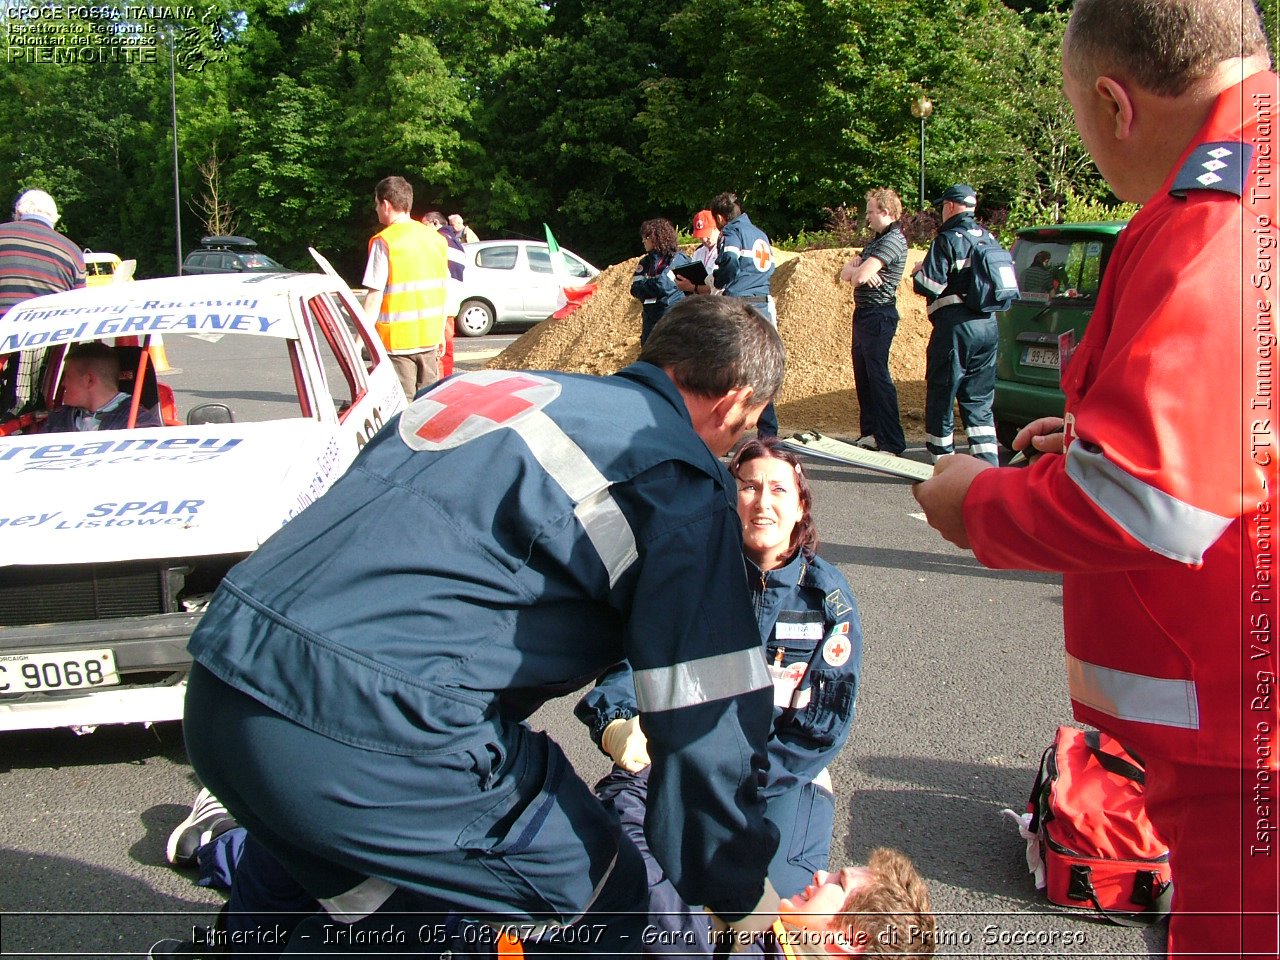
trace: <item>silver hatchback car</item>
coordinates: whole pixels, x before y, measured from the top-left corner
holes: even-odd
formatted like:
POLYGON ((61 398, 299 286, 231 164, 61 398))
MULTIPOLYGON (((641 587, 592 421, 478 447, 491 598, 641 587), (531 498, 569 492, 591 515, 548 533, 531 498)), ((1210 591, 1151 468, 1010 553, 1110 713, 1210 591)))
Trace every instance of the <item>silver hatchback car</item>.
MULTIPOLYGON (((553 273, 547 243, 528 240, 491 240, 465 244, 466 260, 456 330, 458 336, 477 337, 489 334, 496 324, 520 324, 529 326, 548 318, 556 309, 560 286, 553 273)), ((601 271, 569 250, 561 249, 571 283, 587 283, 601 271)))

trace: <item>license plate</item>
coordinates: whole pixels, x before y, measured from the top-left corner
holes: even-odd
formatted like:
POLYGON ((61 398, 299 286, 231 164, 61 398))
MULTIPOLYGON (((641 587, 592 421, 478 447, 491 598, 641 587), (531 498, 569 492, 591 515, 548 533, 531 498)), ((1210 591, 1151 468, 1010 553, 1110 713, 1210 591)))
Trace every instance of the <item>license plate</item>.
POLYGON ((1023 366, 1030 366, 1054 369, 1059 369, 1059 351, 1054 347, 1040 347, 1032 346, 1025 349, 1022 360, 1023 366))
POLYGON ((120 681, 112 652, 109 648, 71 653, 47 653, 5 656, 0 657, 0 695, 21 693, 78 690, 118 685, 120 681))

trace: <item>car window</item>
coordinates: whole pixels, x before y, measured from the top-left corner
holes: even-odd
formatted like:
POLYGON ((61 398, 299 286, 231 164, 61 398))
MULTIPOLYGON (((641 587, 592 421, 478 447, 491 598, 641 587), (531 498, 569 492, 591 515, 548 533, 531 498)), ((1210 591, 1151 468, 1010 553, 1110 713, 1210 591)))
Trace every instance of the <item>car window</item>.
POLYGON ((565 253, 564 258, 570 275, 577 278, 587 279, 591 276, 591 272, 585 263, 571 254, 565 253))
POLYGON ((1114 242, 1112 238, 1092 238, 1039 240, 1033 237, 1020 238, 1013 251, 1022 299, 1043 300, 1058 296, 1095 296, 1100 285, 1104 262, 1114 242))
POLYGON ((549 274, 553 272, 548 249, 544 246, 528 246, 526 250, 531 271, 544 274, 549 274))
POLYGON ((517 259, 517 247, 513 245, 503 245, 501 246, 487 247, 477 251, 475 262, 476 266, 489 269, 513 270, 517 259))
POLYGON ((313 331, 313 338, 324 369, 327 387, 342 421, 352 405, 366 393, 364 373, 355 355, 355 349, 343 324, 334 310, 332 302, 326 296, 317 296, 307 302, 307 324, 313 331))
POLYGON ((332 309, 345 325, 353 341, 358 347, 361 359, 365 366, 366 371, 371 372, 377 367, 379 354, 375 348, 367 328, 358 321, 351 307, 340 297, 330 294, 324 294, 332 309))
POLYGON ((260 253, 241 254, 240 259, 245 269, 250 270, 284 270, 282 266, 271 258, 260 253))

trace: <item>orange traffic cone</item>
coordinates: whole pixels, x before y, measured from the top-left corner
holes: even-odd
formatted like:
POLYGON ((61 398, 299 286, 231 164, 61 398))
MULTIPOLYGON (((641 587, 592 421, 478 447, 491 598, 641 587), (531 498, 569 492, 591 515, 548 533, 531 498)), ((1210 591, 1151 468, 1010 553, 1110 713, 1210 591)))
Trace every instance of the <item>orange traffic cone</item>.
POLYGON ((157 373, 163 373, 168 372, 172 369, 169 363, 161 334, 153 334, 150 339, 149 351, 151 360, 157 373))

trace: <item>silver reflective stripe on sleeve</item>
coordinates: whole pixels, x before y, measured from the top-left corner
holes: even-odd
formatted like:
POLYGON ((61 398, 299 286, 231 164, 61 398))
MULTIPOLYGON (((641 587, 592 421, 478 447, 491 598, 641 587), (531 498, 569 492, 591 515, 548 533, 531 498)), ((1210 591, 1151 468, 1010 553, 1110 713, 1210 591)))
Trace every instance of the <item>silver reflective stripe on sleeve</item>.
POLYGON ((427 280, 412 281, 390 284, 385 287, 384 294, 411 292, 411 291, 437 289, 445 285, 445 279, 425 279, 427 280))
POLYGON ((332 918, 342 923, 351 924, 364 919, 378 910, 398 888, 394 885, 380 878, 370 877, 353 888, 332 898, 318 900, 322 907, 332 918))
POLYGON ((918 273, 914 275, 916 281, 923 287, 931 293, 935 295, 941 293, 946 286, 945 282, 940 283, 934 280, 923 273, 918 273))
POLYGON ((606 568, 611 587, 638 558, 634 535, 626 518, 611 495, 609 483, 579 446, 549 417, 539 411, 522 419, 513 427, 524 440, 535 457, 551 477, 575 503, 575 514, 606 568))
POLYGON ((1070 696, 1076 701, 1117 719, 1149 723, 1194 730, 1200 727, 1195 682, 1153 677, 1100 666, 1068 655, 1067 661, 1070 696))
POLYGON ((729 698, 773 686, 759 646, 748 649, 714 656, 665 667, 636 670, 633 677, 641 713, 680 709, 690 706, 729 698))
POLYGON ((723 253, 728 253, 742 259, 753 259, 754 255, 752 249, 744 249, 739 247, 726 245, 723 249, 723 253))
POLYGON ((1077 438, 1068 449, 1066 457, 1066 473, 1094 503, 1119 526, 1150 550, 1183 563, 1200 563, 1206 550, 1215 543, 1232 520, 1190 505, 1136 478, 1108 459, 1099 447, 1077 438))
POLYGON ((938 310, 948 306, 963 303, 961 295, 952 294, 944 297, 940 297, 927 306, 927 313, 931 314, 938 310))

